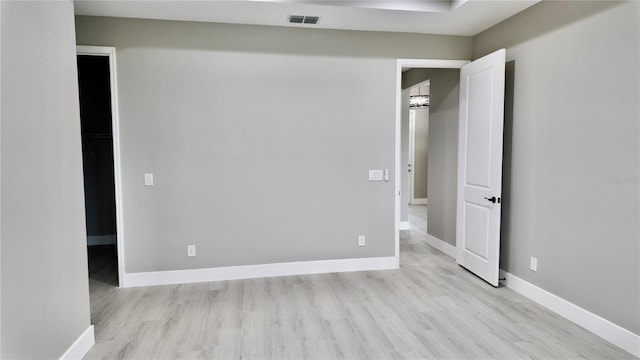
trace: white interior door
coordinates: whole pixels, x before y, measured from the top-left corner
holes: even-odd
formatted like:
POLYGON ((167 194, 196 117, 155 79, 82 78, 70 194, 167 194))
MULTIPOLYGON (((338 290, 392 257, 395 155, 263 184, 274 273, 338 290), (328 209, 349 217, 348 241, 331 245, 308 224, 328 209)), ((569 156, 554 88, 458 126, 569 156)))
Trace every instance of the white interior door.
POLYGON ((506 51, 502 49, 461 67, 458 161, 457 216, 456 234, 457 262, 494 286, 498 286, 501 207, 502 159, 503 139, 505 66, 506 51))

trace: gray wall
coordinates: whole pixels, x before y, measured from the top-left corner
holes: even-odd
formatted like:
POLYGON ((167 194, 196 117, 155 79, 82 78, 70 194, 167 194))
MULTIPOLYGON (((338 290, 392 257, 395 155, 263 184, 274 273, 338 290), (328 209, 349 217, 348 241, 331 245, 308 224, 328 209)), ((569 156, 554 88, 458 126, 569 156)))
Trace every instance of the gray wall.
POLYGON ((457 152, 459 89, 459 69, 413 69, 403 73, 403 86, 411 86, 430 78, 429 134, 428 145, 429 160, 428 167, 428 205, 427 232, 431 235, 452 245, 456 245, 457 152))
POLYGON ((419 109, 415 109, 415 127, 414 142, 415 146, 414 157, 414 167, 412 170, 414 173, 414 198, 419 199, 427 198, 428 170, 428 144, 429 122, 429 108, 421 108, 419 109))
POLYGON ((1 304, 2 358, 59 358, 90 325, 82 175, 82 163, 75 50, 73 7, 72 2, 11 2, 1 1, 1 32, 1 161, 2 221, 1 238, 1 304))
POLYGON ((337 31, 126 19, 78 17, 77 22, 77 44, 110 45, 117 47, 123 184, 124 235, 127 273, 295 261, 394 256, 394 182, 367 182, 367 169, 390 169, 394 179, 395 103, 396 58, 469 58, 471 39, 464 37, 337 31), (143 187, 144 172, 155 173, 155 187, 143 187), (186 258, 186 244, 196 244, 198 257, 186 258), (367 235, 367 247, 357 247, 357 235, 367 235))
POLYGON ((505 182, 502 192, 506 202, 502 240, 501 267, 511 273, 640 335, 640 320, 639 141, 639 73, 640 55, 639 2, 581 2, 543 2, 476 36, 474 42, 476 58, 502 47, 507 48, 508 80, 505 143, 512 143, 505 150, 505 182), (528 270, 530 256, 538 258, 538 272, 528 270))

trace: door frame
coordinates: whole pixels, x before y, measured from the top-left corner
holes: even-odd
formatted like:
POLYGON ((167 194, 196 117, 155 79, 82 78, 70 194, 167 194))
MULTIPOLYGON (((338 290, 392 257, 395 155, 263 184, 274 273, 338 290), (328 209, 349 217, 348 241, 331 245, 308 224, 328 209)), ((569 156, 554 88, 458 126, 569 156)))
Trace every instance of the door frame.
POLYGON ((125 267, 124 244, 124 233, 122 203, 122 188, 121 167, 120 144, 119 117, 119 113, 117 89, 116 47, 76 45, 76 55, 107 56, 109 60, 111 100, 113 152, 114 166, 114 180, 115 196, 116 218, 116 236, 118 279, 118 286, 122 287, 124 283, 125 267))
POLYGON ((412 68, 459 69, 470 62, 469 60, 453 60, 431 59, 397 59, 396 68, 396 114, 395 145, 395 190, 394 188, 395 200, 394 221, 395 227, 394 231, 395 243, 395 253, 396 267, 400 267, 399 250, 399 242, 401 202, 401 136, 402 102, 402 70, 412 68))

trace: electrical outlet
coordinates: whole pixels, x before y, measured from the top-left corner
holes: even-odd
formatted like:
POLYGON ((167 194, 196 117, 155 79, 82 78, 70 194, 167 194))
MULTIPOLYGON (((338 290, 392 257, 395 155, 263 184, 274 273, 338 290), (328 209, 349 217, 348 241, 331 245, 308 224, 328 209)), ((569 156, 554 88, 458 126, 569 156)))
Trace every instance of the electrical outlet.
POLYGON ((366 245, 365 235, 359 235, 358 238, 358 246, 362 247, 366 245))
POLYGON ((153 174, 151 173, 145 173, 144 176, 144 185, 147 186, 153 186, 154 184, 153 174))
POLYGON ((187 256, 190 257, 195 257, 196 255, 196 246, 194 245, 188 245, 187 248, 187 256))
POLYGON ((533 257, 531 257, 530 260, 530 270, 536 272, 537 270, 537 258, 533 257))

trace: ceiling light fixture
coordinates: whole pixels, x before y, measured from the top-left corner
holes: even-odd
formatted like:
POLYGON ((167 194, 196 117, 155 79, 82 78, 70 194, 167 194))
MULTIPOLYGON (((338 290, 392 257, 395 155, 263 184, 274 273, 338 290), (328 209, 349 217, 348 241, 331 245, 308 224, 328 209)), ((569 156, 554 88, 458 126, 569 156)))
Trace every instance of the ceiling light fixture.
POLYGON ((430 102, 429 95, 415 95, 410 97, 409 106, 411 108, 423 108, 428 107, 430 102))

